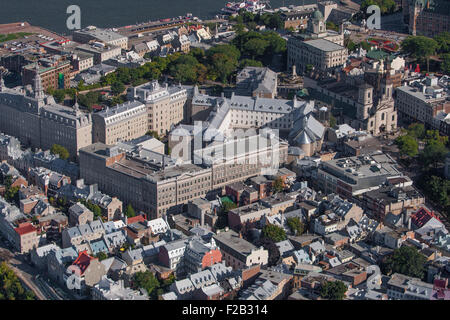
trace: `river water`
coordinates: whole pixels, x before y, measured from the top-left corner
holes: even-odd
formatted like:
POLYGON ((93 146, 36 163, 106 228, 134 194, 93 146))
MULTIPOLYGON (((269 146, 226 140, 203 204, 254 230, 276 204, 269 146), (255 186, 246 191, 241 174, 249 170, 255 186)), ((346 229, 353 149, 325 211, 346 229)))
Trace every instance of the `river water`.
MULTIPOLYGON (((81 27, 83 28, 89 25, 94 25, 100 27, 118 27, 147 21, 174 17, 190 13, 202 19, 214 17, 225 4, 226 0, 131 0, 18 0, 0 0, 0 24, 23 21, 61 33, 69 33, 66 27, 66 21, 69 16, 66 12, 68 5, 78 5, 81 9, 81 27)), ((272 7, 286 6, 291 4, 298 5, 303 4, 303 0, 273 0, 270 2, 272 7)), ((314 3, 314 0, 304 0, 305 4, 314 3)))

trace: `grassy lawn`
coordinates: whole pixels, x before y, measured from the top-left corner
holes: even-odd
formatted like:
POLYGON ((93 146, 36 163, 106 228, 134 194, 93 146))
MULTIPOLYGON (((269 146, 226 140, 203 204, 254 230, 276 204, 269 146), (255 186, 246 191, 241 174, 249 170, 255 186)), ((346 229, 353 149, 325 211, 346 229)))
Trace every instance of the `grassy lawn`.
POLYGON ((23 36, 28 36, 33 34, 31 33, 20 32, 18 33, 4 34, 0 34, 0 43, 3 42, 19 39, 25 37, 23 36))

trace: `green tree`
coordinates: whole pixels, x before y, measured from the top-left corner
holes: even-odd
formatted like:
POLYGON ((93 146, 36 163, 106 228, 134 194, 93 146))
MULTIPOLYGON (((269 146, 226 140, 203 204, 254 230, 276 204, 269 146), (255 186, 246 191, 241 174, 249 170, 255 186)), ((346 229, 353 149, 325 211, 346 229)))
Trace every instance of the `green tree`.
POLYGON ((399 148, 401 155, 411 157, 415 157, 418 153, 418 144, 417 140, 413 137, 409 135, 405 135, 398 137, 395 141, 399 148))
POLYGON ((321 287, 320 296, 325 299, 332 300, 342 300, 345 298, 347 290, 348 290, 347 286, 341 281, 337 280, 339 281, 327 281, 323 283, 321 287))
POLYGON ((445 53, 447 54, 443 54, 441 58, 442 58, 441 68, 444 73, 449 74, 450 74, 450 53, 445 53))
POLYGON ((197 78, 196 67, 196 65, 182 64, 177 64, 171 68, 171 75, 173 76, 176 81, 183 83, 195 83, 197 78))
POLYGON ((289 217, 291 218, 287 218, 287 224, 293 234, 294 233, 295 235, 299 235, 303 234, 304 230, 304 225, 299 217, 289 217))
POLYGON ((435 53, 438 48, 438 43, 433 39, 423 36, 408 36, 401 44, 401 50, 403 53, 411 55, 414 58, 424 61, 426 60, 428 65, 429 57, 435 53))
POLYGON ((150 130, 146 132, 146 135, 148 135, 159 140, 160 140, 160 138, 157 132, 155 131, 150 130))
POLYGON ((366 14, 367 8, 371 5, 376 5, 380 7, 381 14, 393 13, 395 10, 396 5, 394 0, 363 0, 361 3, 360 8, 361 12, 363 12, 365 16, 366 14))
POLYGON ((267 27, 271 28, 272 29, 282 29, 283 27, 283 22, 279 13, 276 13, 271 16, 267 25, 267 27))
POLYGON ((438 140, 432 140, 428 141, 425 147, 421 153, 420 156, 421 161, 426 165, 424 166, 429 166, 431 165, 437 168, 438 164, 443 162, 448 151, 444 143, 438 140))
POLYGON ((24 289, 24 288, 16 275, 12 269, 8 266, 6 262, 2 262, 0 265, 0 300, 35 300, 34 292, 24 289))
POLYGON ((99 260, 100 261, 104 260, 108 258, 108 255, 107 254, 103 252, 99 252, 96 256, 99 260))
POLYGON ((408 134, 417 139, 422 139, 425 135, 425 128, 423 124, 421 123, 414 123, 408 126, 408 134))
POLYGON ((176 278, 174 274, 170 274, 168 278, 164 279, 161 284, 161 288, 165 290, 163 291, 169 291, 169 289, 170 285, 176 281, 176 278))
POLYGON ((262 56, 269 45, 269 42, 265 40, 253 38, 248 41, 244 46, 245 51, 253 58, 251 59, 255 59, 255 57, 260 57, 262 56))
POLYGON ((19 202, 19 198, 18 194, 20 187, 16 186, 17 187, 10 187, 6 189, 4 197, 5 199, 6 200, 10 202, 14 202, 18 203, 19 202))
POLYGON ((361 41, 358 46, 367 51, 370 51, 372 48, 372 46, 366 41, 361 41))
POLYGON ((450 196, 449 198, 450 190, 450 180, 446 179, 433 175, 431 177, 427 174, 422 176, 422 178, 419 184, 429 198, 437 203, 442 206, 444 211, 449 218, 450 216, 450 196))
POLYGON ((65 95, 66 95, 65 90, 58 89, 54 90, 55 89, 49 89, 48 92, 51 96, 52 95, 57 103, 62 103, 64 101, 65 95))
POLYGON ((237 66, 238 62, 231 56, 221 53, 215 53, 211 58, 211 67, 212 67, 211 71, 218 76, 218 77, 222 82, 226 83, 231 74, 233 73, 237 66))
POLYGON ((206 52, 207 57, 212 57, 213 55, 218 53, 226 55, 237 61, 240 58, 241 54, 239 50, 233 45, 228 44, 224 44, 222 45, 218 45, 211 48, 206 52))
POLYGON ((154 275, 153 273, 149 271, 144 271, 146 272, 137 272, 134 276, 133 286, 131 286, 135 289, 139 289, 141 288, 146 290, 149 296, 155 298, 156 296, 156 291, 160 288, 160 284, 158 280, 154 275))
POLYGON ((450 32, 446 31, 444 32, 443 32, 434 37, 434 39, 437 43, 438 44, 437 51, 440 53, 449 53, 450 49, 450 32))
POLYGON ((422 254, 414 247, 406 246, 402 246, 401 248, 395 249, 393 253, 389 256, 385 258, 381 265, 381 269, 385 274, 389 275, 393 273, 400 273, 409 276, 416 277, 422 279, 425 274, 425 269, 426 257, 422 254))
POLYGON ((242 59, 239 64, 239 68, 243 69, 244 68, 248 66, 253 67, 263 67, 263 64, 259 61, 251 59, 242 59))
POLYGON ((276 193, 280 192, 284 190, 284 183, 282 178, 281 177, 277 177, 274 181, 273 185, 273 189, 275 193, 276 193))
POLYGON ((115 96, 122 94, 124 92, 125 88, 124 84, 120 82, 114 82, 111 86, 111 93, 115 96))
POLYGON ((237 205, 233 202, 227 201, 223 201, 222 204, 222 209, 221 207, 222 212, 227 213, 231 210, 237 208, 237 205))
POLYGON ((331 113, 330 115, 329 124, 331 128, 335 127, 337 123, 336 119, 331 113))
POLYGON ((264 238, 268 238, 275 242, 277 242, 282 241, 286 239, 286 233, 283 228, 277 226, 273 224, 267 224, 263 227, 262 231, 262 235, 264 238))
POLYGON ((125 214, 128 218, 135 217, 136 215, 135 211, 131 204, 132 203, 129 203, 126 208, 125 210, 125 214))
POLYGON ((67 149, 64 147, 58 144, 55 144, 51 147, 50 152, 55 155, 59 155, 60 158, 64 160, 67 160, 70 156, 70 155, 67 149))

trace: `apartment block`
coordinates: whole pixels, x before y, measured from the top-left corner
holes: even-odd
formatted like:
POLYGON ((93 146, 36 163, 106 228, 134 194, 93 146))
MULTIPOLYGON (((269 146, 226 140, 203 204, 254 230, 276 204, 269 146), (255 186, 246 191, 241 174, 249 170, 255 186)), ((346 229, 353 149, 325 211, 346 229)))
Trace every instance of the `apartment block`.
POLYGON ((240 235, 230 229, 229 231, 221 232, 215 235, 214 238, 222 253, 226 265, 234 268, 232 269, 244 269, 253 265, 258 264, 263 266, 267 264, 268 260, 268 251, 262 247, 258 248, 249 242, 243 239, 240 235))
POLYGON ((142 103, 147 107, 148 119, 148 130, 154 131, 161 135, 165 135, 171 130, 173 125, 176 125, 182 121, 184 116, 184 111, 188 97, 186 89, 185 89, 180 86, 168 86, 167 82, 165 86, 161 86, 156 80, 142 85, 128 89, 128 100, 136 100, 142 103))
POLYGON ((128 141, 143 136, 148 130, 148 124, 147 107, 140 102, 135 101, 133 102, 127 102, 101 111, 93 114, 93 142, 101 142, 107 144, 114 144, 120 141, 128 141))

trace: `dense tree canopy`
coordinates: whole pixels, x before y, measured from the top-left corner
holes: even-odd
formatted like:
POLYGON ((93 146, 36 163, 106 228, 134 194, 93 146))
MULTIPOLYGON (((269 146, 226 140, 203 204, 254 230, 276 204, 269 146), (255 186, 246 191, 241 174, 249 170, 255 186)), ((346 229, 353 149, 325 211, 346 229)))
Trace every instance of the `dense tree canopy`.
POLYGON ((287 224, 291 231, 293 233, 296 235, 301 235, 304 231, 304 225, 299 217, 289 217, 291 218, 287 218, 287 224))
POLYGON ((408 36, 401 44, 401 49, 403 53, 410 54, 412 57, 423 60, 434 54, 438 48, 438 43, 433 39, 423 36, 408 36))
POLYGON ((434 39, 437 43, 438 47, 437 46, 437 51, 440 53, 449 53, 450 51, 450 32, 446 32, 443 32, 438 35, 434 37, 434 39))
POLYGON ((23 288, 23 287, 18 278, 11 268, 5 262, 1 262, 0 265, 0 300, 34 300, 35 298, 34 293, 23 288))
POLYGON ((408 128, 408 134, 417 139, 421 139, 424 138, 425 134, 425 128, 423 124, 421 123, 412 123, 408 128))
POLYGON ((282 241, 286 239, 286 233, 284 229, 280 227, 273 224, 267 224, 263 227, 262 231, 262 235, 264 238, 268 238, 275 242, 277 242, 282 241))
POLYGON ((149 296, 150 297, 154 297, 155 299, 157 289, 161 286, 158 280, 154 275, 153 273, 149 271, 144 271, 146 272, 138 272, 134 275, 133 288, 135 289, 139 289, 141 288, 146 290, 149 296))
POLYGON ((58 155, 61 159, 66 160, 70 157, 70 155, 67 149, 64 147, 58 144, 54 144, 51 148, 50 152, 53 154, 58 155))
POLYGON ((341 281, 326 281, 326 282, 322 284, 320 294, 321 297, 325 299, 334 300, 342 300, 345 298, 347 290, 348 290, 347 286, 341 281))
POLYGON ((415 157, 418 153, 418 144, 417 140, 413 137, 411 135, 407 134, 399 137, 395 141, 399 148, 401 154, 404 155, 411 157, 415 157))
POLYGON ((396 5, 394 0, 363 0, 361 3, 360 8, 363 13, 366 13, 367 9, 370 5, 376 5, 380 7, 381 14, 393 13, 395 11, 396 5))
POLYGON ((444 162, 445 158, 445 156, 448 152, 448 150, 443 142, 442 142, 438 140, 432 140, 428 141, 423 151, 421 152, 420 157, 426 167, 431 165, 435 167, 440 163, 444 162))
POLYGON ((381 269, 385 274, 389 275, 393 273, 400 273, 409 276, 416 277, 422 279, 425 273, 425 269, 426 257, 422 254, 414 247, 406 246, 402 246, 401 248, 395 249, 393 253, 389 257, 385 258, 381 265, 381 269))
POLYGON ((276 193, 280 192, 284 190, 284 183, 282 178, 280 177, 278 177, 274 180, 273 185, 273 191, 276 193))

